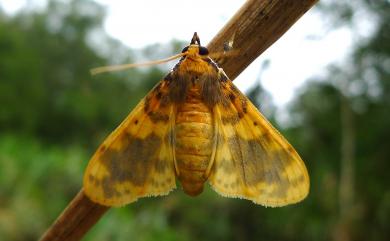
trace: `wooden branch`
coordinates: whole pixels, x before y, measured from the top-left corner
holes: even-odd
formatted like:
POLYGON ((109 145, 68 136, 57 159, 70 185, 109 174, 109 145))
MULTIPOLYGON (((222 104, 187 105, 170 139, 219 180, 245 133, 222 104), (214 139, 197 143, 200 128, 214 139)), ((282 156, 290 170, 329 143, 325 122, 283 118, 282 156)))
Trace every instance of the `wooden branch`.
POLYGON ((89 200, 85 195, 82 188, 80 191, 68 206, 61 214, 59 217, 40 239, 42 241, 52 241, 56 240, 60 241, 69 240, 80 240, 85 234, 100 218, 109 208, 95 203, 89 200))
POLYGON ((233 42, 233 51, 235 48, 239 52, 237 56, 231 58, 227 58, 226 62, 221 65, 229 78, 233 80, 251 63, 262 53, 286 32, 301 16, 315 4, 319 0, 248 0, 220 31, 208 45, 210 52, 219 52, 223 51, 224 44, 232 40, 233 42))
MULTIPOLYGON (((239 54, 227 59, 221 66, 232 80, 235 78, 252 62, 284 33, 309 9, 318 1, 316 0, 302 0, 298 1, 292 0, 250 0, 245 3, 226 25, 222 29, 208 45, 210 52, 218 52, 223 51, 223 45, 232 40, 232 48, 239 51, 239 54)), ((109 208, 95 203, 94 203, 87 198, 82 189, 53 224, 41 238, 41 241, 63 240, 80 240, 84 235, 100 218, 109 208)))

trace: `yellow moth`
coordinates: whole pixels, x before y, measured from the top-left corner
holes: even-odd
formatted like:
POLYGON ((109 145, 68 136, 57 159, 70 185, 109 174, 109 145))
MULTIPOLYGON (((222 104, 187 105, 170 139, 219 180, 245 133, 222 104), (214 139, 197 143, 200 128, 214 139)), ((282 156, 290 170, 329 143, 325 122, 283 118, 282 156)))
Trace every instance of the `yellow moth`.
MULTIPOLYGON (((309 189, 309 177, 305 165, 295 150, 279 132, 267 121, 246 96, 241 93, 218 65, 210 58, 207 48, 200 45, 199 37, 195 33, 189 46, 185 47, 182 53, 166 60, 182 57, 179 62, 147 95, 101 145, 90 160, 84 175, 84 192, 91 200, 105 206, 120 206, 136 201, 139 197, 166 195, 176 187, 176 179, 179 180, 185 193, 195 197, 202 192, 204 184, 207 180, 215 191, 224 196, 248 199, 257 204, 274 207, 299 202, 307 196, 309 189)), ((97 70, 100 72, 132 67, 128 65, 97 70)))

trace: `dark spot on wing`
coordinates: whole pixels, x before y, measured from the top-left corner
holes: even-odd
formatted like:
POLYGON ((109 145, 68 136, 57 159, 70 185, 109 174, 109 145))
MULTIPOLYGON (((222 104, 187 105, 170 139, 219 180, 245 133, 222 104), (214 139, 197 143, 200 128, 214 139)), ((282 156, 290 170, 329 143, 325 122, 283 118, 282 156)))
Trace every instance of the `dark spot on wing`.
POLYGON ((164 80, 169 82, 170 81, 172 80, 172 72, 169 72, 164 78, 164 80))
POLYGON ((152 96, 148 95, 145 97, 144 106, 144 112, 149 112, 150 106, 151 97, 152 96))
POLYGON ((268 142, 272 140, 272 137, 270 132, 266 130, 262 130, 265 132, 262 134, 262 138, 264 138, 267 142, 268 140, 268 142))
POLYGON ((229 93, 229 98, 232 102, 233 101, 237 98, 236 97, 233 93, 229 93))
POLYGON ((94 183, 96 179, 93 175, 89 174, 89 176, 88 177, 90 182, 93 183, 94 183))
POLYGON ((295 149, 291 146, 289 145, 287 148, 288 152, 293 153, 295 152, 295 149))
POLYGON ((106 146, 104 144, 100 146, 99 149, 100 152, 104 152, 106 150, 106 146))
POLYGON ((153 122, 160 122, 158 121, 167 122, 169 119, 169 115, 160 110, 165 107, 171 102, 169 97, 168 95, 163 93, 162 88, 162 82, 159 83, 152 91, 152 93, 148 95, 145 99, 144 110, 145 112, 153 122), (153 105, 150 104, 153 103, 153 105))
POLYGON ((95 177, 94 176, 90 174, 88 177, 91 182, 95 180, 95 177))
POLYGON ((235 93, 239 93, 239 91, 237 87, 231 82, 227 85, 229 85, 231 91, 233 91, 235 93))
POLYGON ((105 196, 108 198, 114 195, 118 196, 121 194, 114 189, 115 183, 130 182, 136 186, 140 186, 144 185, 152 169, 155 162, 158 158, 159 151, 161 143, 161 139, 157 135, 152 134, 143 139, 134 137, 130 135, 124 134, 118 138, 121 138, 120 142, 123 143, 123 147, 118 150, 114 149, 109 149, 102 155, 101 160, 102 165, 105 167, 110 175, 102 179, 102 185, 105 196))
POLYGON ((112 179, 108 177, 104 177, 102 180, 102 186, 105 198, 112 198, 114 196, 121 196, 121 195, 114 187, 114 183, 112 179))
POLYGON ((229 79, 228 78, 225 74, 222 74, 224 73, 220 74, 219 79, 220 80, 218 81, 225 82, 229 79))
POLYGON ((247 113, 247 102, 248 101, 244 100, 242 102, 242 107, 243 113, 247 113))
POLYGON ((235 124, 239 122, 240 118, 239 119, 238 115, 223 115, 221 118, 223 124, 235 124))
POLYGON ((293 185, 296 187, 301 185, 305 183, 306 183, 307 180, 306 179, 304 175, 300 175, 300 176, 295 178, 293 181, 293 185))
POLYGON ((156 95, 155 95, 158 100, 160 100, 162 98, 162 94, 161 91, 157 91, 156 95))
POLYGON ((144 112, 148 113, 157 109, 165 107, 171 103, 171 100, 169 96, 167 91, 168 87, 169 84, 167 80, 162 80, 154 87, 150 94, 147 95, 144 101, 144 112))
POLYGON ((162 90, 163 83, 167 80, 162 80, 164 81, 161 81, 154 87, 152 91, 151 98, 155 97, 158 101, 159 100, 162 98, 163 95, 162 90))
POLYGON ((165 122, 165 123, 169 121, 169 115, 166 114, 159 111, 149 111, 151 112, 147 112, 147 114, 152 121, 152 122, 156 123, 157 122, 165 122))

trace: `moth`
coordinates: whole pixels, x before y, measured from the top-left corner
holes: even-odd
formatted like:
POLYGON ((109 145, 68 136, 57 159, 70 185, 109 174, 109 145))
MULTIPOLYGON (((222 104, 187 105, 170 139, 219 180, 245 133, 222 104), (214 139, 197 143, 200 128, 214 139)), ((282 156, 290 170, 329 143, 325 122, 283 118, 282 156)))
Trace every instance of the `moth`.
POLYGON ((189 45, 182 50, 180 61, 176 65, 140 102, 128 116, 108 137, 100 146, 90 160, 84 175, 84 192, 94 202, 107 206, 121 206, 133 202, 142 197, 165 195, 176 187, 176 179, 180 182, 185 193, 191 196, 200 195, 207 180, 215 191, 223 196, 247 199, 261 205, 275 207, 299 202, 307 196, 309 189, 309 176, 304 163, 298 154, 288 142, 263 116, 250 101, 232 82, 210 56, 207 47, 201 46, 199 36, 195 33, 189 45))

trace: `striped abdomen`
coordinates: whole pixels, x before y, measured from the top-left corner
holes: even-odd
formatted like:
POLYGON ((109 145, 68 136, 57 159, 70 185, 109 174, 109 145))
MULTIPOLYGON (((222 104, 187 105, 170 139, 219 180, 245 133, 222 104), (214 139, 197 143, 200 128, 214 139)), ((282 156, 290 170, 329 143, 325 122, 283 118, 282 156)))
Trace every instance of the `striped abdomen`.
POLYGON ((178 171, 178 177, 186 194, 193 196, 197 195, 202 192, 204 182, 207 180, 206 171, 210 162, 213 146, 213 133, 212 116, 209 109, 201 100, 198 89, 189 89, 185 103, 181 105, 177 111, 175 130, 176 137, 175 154, 178 171))

